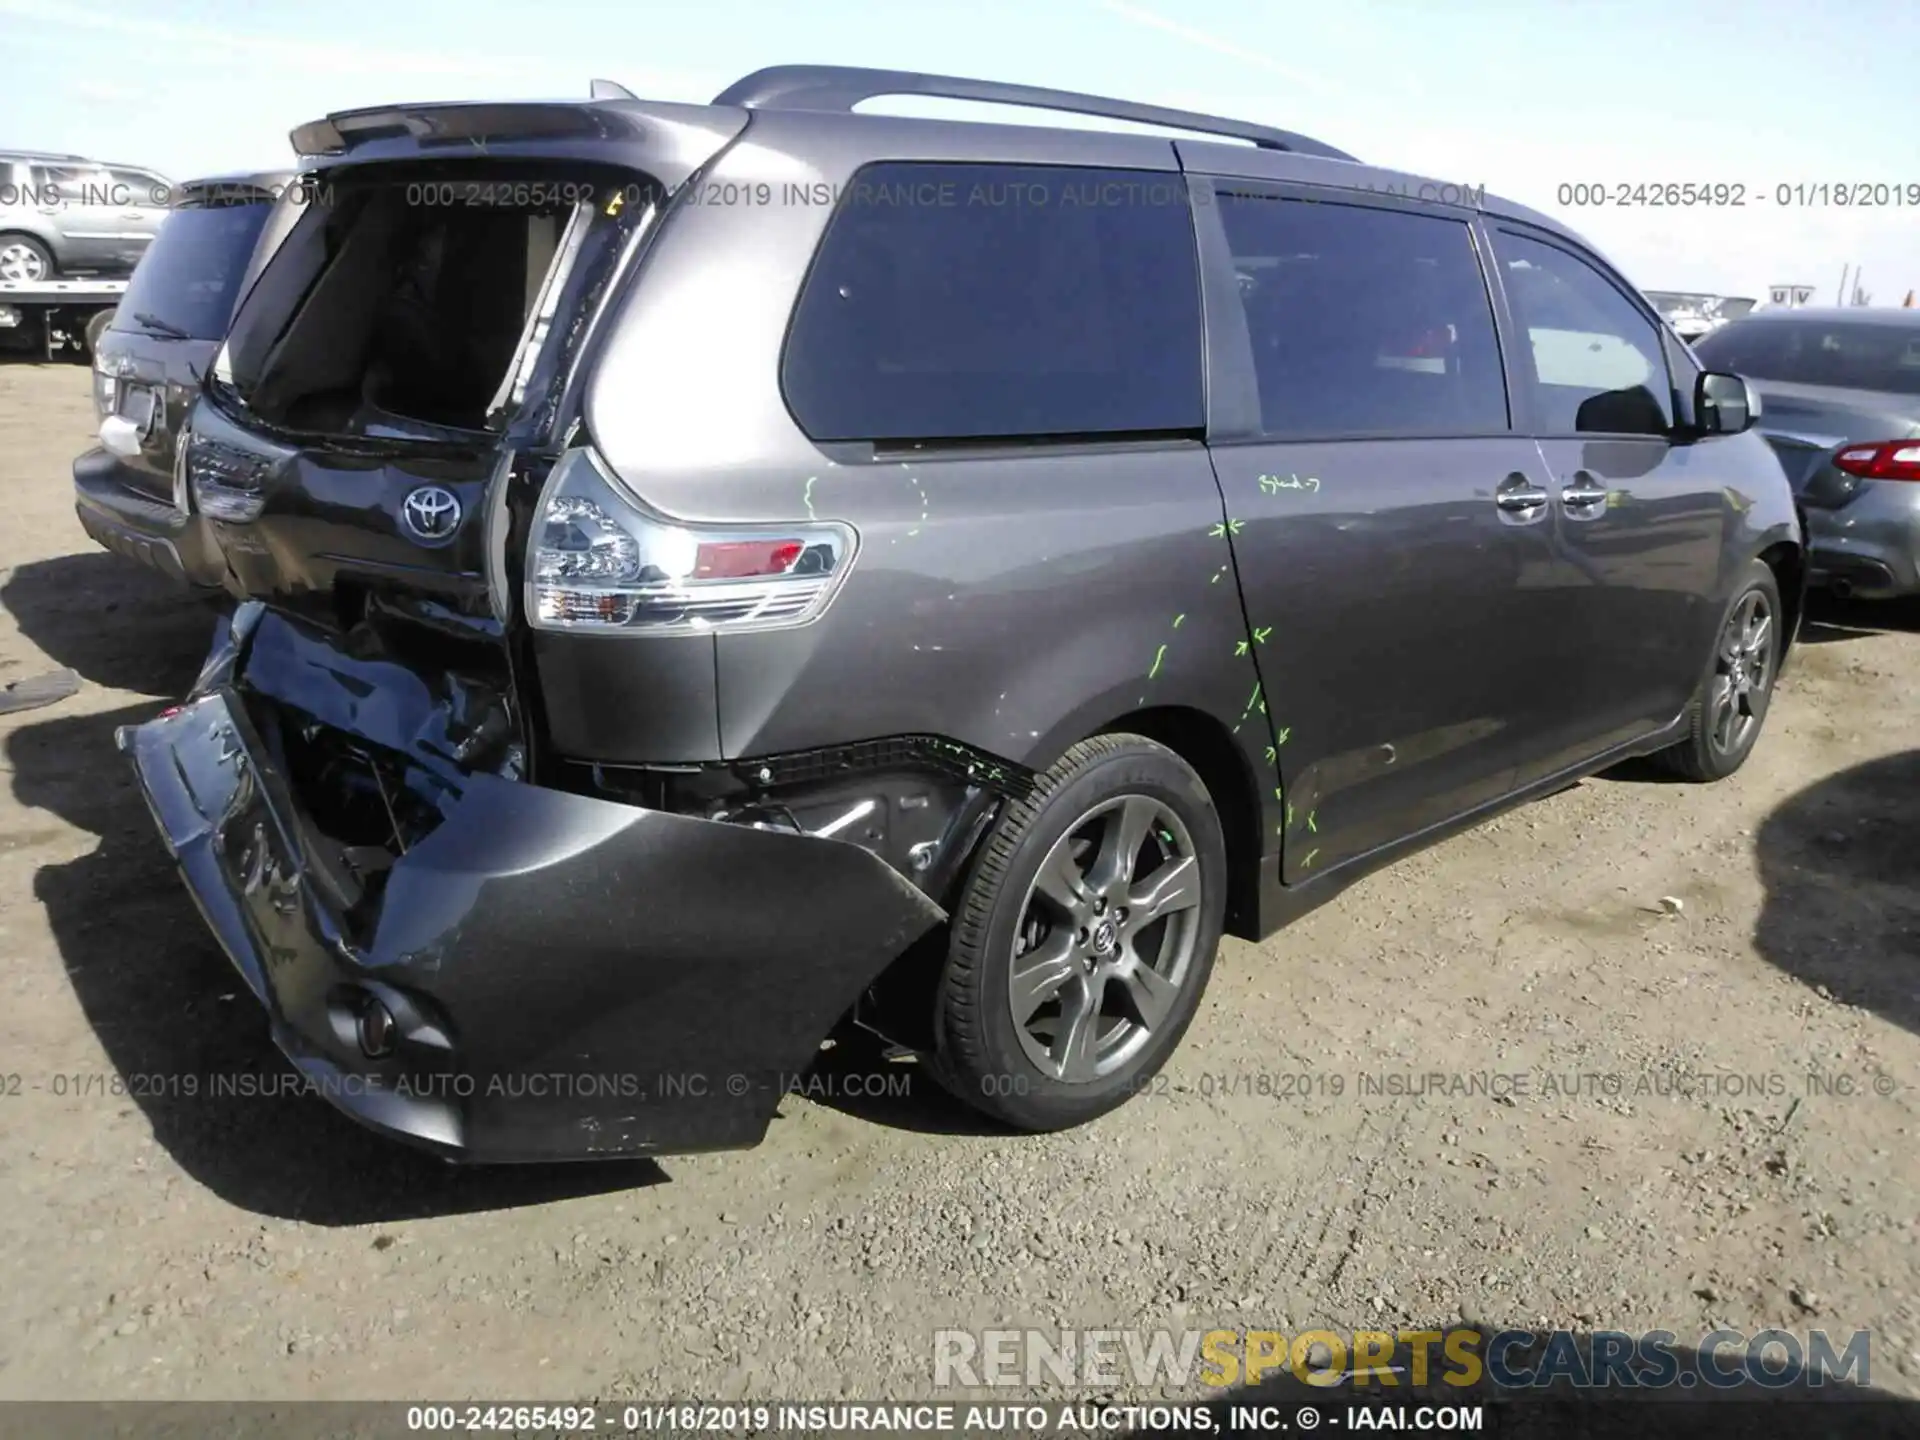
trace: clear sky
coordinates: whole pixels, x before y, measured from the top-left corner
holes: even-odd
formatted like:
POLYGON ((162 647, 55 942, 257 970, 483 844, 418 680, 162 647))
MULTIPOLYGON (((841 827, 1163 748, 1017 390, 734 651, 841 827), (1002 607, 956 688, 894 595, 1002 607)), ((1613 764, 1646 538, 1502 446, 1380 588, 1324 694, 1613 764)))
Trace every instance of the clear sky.
MULTIPOLYGON (((771 63, 840 63, 927 70, 1106 93, 1271 123, 1313 134, 1369 161, 1503 194, 1570 221, 1645 287, 1761 295, 1770 283, 1811 283, 1831 303, 1844 265, 1857 264, 1875 304, 1897 303, 1920 284, 1920 207, 1781 206, 1776 186, 1841 181, 1920 186, 1920 4, 1908 0, 1478 0, 1340 0, 1310 6, 1279 0, 698 0, 330 0, 314 5, 272 0, 0 0, 0 144, 79 153, 157 168, 175 178, 288 163, 287 131, 327 111, 402 100, 579 96, 598 75, 652 98, 704 101, 738 76, 771 63), (1744 208, 1660 210, 1561 204, 1561 185, 1657 182, 1745 185, 1744 208)), ((903 113, 966 113, 958 108, 908 102, 880 106, 903 113)))

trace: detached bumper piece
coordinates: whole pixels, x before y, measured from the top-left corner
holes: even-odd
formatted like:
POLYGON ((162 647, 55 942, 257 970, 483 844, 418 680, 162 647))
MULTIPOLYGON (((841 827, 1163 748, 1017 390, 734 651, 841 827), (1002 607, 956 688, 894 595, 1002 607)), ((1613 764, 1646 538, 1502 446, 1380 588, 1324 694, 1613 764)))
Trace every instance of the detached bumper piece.
POLYGON ((473 776, 446 821, 394 862, 373 916, 345 917, 309 860, 309 822, 231 684, 214 684, 180 709, 120 733, 161 831, 212 931, 269 1014, 273 1038, 314 1090, 369 1127, 460 1161, 543 1161, 744 1148, 759 1143, 789 1081, 812 1062, 824 1033, 896 955, 946 917, 877 857, 851 844, 651 811, 483 775, 473 776))

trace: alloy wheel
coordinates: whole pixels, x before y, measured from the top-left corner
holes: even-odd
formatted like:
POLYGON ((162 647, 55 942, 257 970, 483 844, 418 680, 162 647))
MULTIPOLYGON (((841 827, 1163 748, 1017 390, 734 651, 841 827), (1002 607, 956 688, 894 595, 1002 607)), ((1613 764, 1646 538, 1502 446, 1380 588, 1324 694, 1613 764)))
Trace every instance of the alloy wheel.
POLYGON ((19 242, 12 242, 0 247, 0 280, 31 282, 46 279, 47 267, 43 257, 31 247, 19 242))
POLYGON ((1028 1059, 1046 1076, 1072 1084, 1105 1079, 1129 1064, 1168 1022, 1194 966, 1202 912, 1202 867, 1189 830, 1169 807, 1147 796, 1125 794, 1090 809, 1051 847, 1025 897, 1009 979, 1008 1001, 1017 1036, 1028 1059))
POLYGON ((1737 754, 1759 723, 1771 680, 1773 616, 1767 596, 1755 589, 1744 596, 1726 622, 1716 654, 1715 674, 1709 698, 1708 740, 1721 754, 1737 754))

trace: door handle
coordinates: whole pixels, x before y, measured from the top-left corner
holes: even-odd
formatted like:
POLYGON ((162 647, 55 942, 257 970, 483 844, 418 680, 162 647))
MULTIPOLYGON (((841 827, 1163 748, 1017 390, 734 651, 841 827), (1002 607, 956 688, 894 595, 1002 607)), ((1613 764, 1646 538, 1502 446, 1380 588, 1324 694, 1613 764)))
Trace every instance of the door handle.
POLYGON ((1549 497, 1547 492, 1522 472, 1514 472, 1504 479, 1495 491, 1495 502, 1507 523, 1524 523, 1537 519, 1544 514, 1549 497))
POLYGON ((1588 473, 1581 470, 1574 475, 1573 483, 1563 488, 1560 493, 1561 504, 1571 519, 1595 519, 1606 510, 1610 495, 1609 490, 1588 473))

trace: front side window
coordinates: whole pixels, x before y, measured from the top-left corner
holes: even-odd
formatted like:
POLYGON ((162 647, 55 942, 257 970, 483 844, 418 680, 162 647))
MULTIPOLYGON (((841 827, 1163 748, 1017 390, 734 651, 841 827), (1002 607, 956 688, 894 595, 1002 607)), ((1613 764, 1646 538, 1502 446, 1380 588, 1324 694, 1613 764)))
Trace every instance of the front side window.
POLYGON ((1596 433, 1667 435, 1673 426, 1671 388, 1660 330, 1599 271, 1560 247, 1501 230, 1493 239, 1510 303, 1529 341, 1530 383, 1536 433, 1551 435, 1596 433))
POLYGON ((1228 192, 1223 186, 1216 196, 1248 328, 1264 435, 1289 438, 1354 434, 1425 436, 1466 435, 1505 431, 1509 422, 1504 376, 1490 301, 1470 229, 1462 220, 1393 210, 1228 192))
POLYGON ((1043 166, 889 162, 865 167, 845 189, 796 307, 782 363, 782 387, 794 418, 815 441, 911 441, 1200 432, 1205 422, 1198 262, 1184 184, 1176 174, 1043 166))
POLYGON ((115 202, 128 208, 167 208, 171 198, 169 185, 160 177, 149 172, 126 170, 114 170, 108 172, 115 202))

